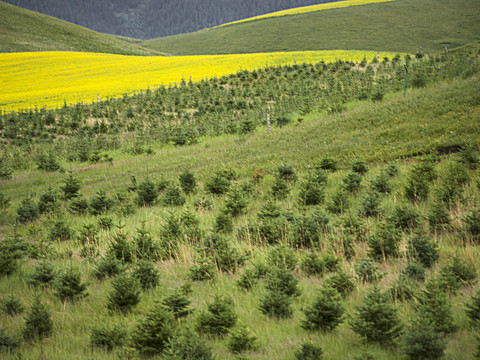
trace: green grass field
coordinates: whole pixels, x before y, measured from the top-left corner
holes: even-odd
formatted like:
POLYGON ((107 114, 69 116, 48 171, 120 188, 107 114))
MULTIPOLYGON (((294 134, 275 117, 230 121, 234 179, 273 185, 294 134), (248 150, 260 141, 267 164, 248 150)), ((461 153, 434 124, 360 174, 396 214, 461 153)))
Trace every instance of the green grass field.
POLYGON ((102 34, 77 25, 66 22, 52 17, 17 7, 0 1, 0 52, 45 51, 77 51, 98 52, 129 55, 162 55, 153 49, 146 49, 138 45, 107 34, 102 34))
POLYGON ((399 0, 399 1, 327 10, 304 14, 265 19, 199 31, 194 33, 154 39, 143 42, 145 46, 174 55, 243 53, 300 50, 349 49, 380 51, 395 51, 415 53, 420 49, 431 54, 442 52, 445 45, 452 48, 479 40, 480 15, 478 11, 479 1, 455 0, 399 0))

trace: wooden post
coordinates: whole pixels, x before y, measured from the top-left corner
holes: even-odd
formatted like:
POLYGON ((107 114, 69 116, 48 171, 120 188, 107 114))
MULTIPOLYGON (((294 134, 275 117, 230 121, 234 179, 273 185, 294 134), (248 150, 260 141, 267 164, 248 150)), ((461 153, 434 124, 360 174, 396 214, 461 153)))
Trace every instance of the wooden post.
POLYGON ((267 125, 268 131, 269 136, 271 133, 271 129, 270 114, 269 110, 267 107, 266 112, 267 125))
POLYGON ((100 96, 101 95, 97 94, 97 102, 100 102, 100 96))

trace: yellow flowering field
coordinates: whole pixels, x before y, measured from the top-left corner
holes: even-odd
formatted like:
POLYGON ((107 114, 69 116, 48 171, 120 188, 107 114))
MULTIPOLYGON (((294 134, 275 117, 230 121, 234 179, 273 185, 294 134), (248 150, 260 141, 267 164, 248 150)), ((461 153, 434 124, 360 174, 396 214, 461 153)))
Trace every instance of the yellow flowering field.
POLYGON ((321 4, 306 6, 283 10, 266 14, 253 17, 232 22, 220 25, 219 27, 229 25, 245 22, 267 18, 272 17, 278 17, 288 15, 293 15, 324 10, 339 8, 377 3, 396 1, 397 0, 344 0, 346 1, 341 1, 321 4))
MULTIPOLYGON (((93 53, 67 52, 33 52, 0 54, 0 109, 5 112, 46 106, 50 108, 59 107, 64 103, 73 104, 80 102, 89 103, 97 100, 97 93, 101 99, 129 94, 161 85, 172 85, 191 78, 194 82, 214 77, 218 77, 244 70, 252 70, 274 65, 284 65, 296 63, 316 63, 320 61, 333 62, 339 59, 359 62, 365 57, 370 61, 377 53, 370 51, 348 51, 337 50, 331 51, 283 52, 227 55, 216 55, 161 57, 129 56, 93 53)), ((394 57, 394 53, 381 53, 381 57, 394 57)))

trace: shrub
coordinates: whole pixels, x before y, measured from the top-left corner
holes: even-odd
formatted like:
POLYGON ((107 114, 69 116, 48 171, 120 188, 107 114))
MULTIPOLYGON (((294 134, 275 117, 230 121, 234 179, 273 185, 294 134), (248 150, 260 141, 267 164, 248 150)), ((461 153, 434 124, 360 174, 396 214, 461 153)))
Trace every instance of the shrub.
POLYGON ((138 185, 136 191, 137 191, 139 203, 142 205, 147 205, 145 206, 151 205, 155 203, 158 197, 158 193, 157 188, 155 183, 148 178, 142 182, 138 185))
POLYGON ((390 296, 393 301, 406 301, 412 299, 416 296, 417 285, 413 282, 407 277, 401 275, 397 280, 393 281, 391 286, 389 289, 390 296))
POLYGON ((137 350, 142 356, 152 356, 161 354, 167 346, 168 342, 175 332, 175 324, 172 313, 162 306, 157 304, 147 313, 144 319, 138 322, 131 336, 133 348, 137 350))
POLYGON ((324 200, 325 194, 323 185, 316 182, 311 176, 303 181, 300 185, 299 198, 298 197, 299 204, 304 206, 321 204, 324 200))
POLYGON ((322 258, 315 253, 307 253, 303 258, 301 262, 300 267, 307 275, 310 275, 323 276, 326 271, 324 262, 322 258))
POLYGON ((375 286, 369 290, 366 296, 359 305, 355 306, 355 312, 353 317, 350 321, 350 325, 353 331, 359 335, 369 343, 377 343, 383 345, 387 345, 395 342, 400 335, 402 329, 402 325, 398 317, 397 312, 390 302, 388 294, 381 292, 379 288, 375 286))
POLYGON ((138 259, 142 259, 146 260, 157 261, 161 259, 161 250, 159 244, 153 238, 150 233, 146 228, 145 220, 141 222, 141 227, 137 229, 137 236, 133 240, 136 246, 136 255, 138 259))
POLYGON ((87 212, 88 208, 88 202, 86 198, 82 197, 76 197, 78 198, 74 198, 71 200, 69 208, 72 213, 79 214, 84 214, 87 212))
POLYGON ((362 197, 360 205, 360 214, 367 217, 374 217, 380 215, 380 202, 381 200, 379 191, 370 190, 362 197))
POLYGON ((42 154, 37 157, 36 162, 38 169, 45 171, 51 172, 59 170, 61 170, 61 168, 55 156, 52 152, 47 155, 42 154))
POLYGON ((40 195, 38 206, 39 211, 41 214, 46 213, 51 213, 55 212, 58 208, 58 204, 57 199, 58 196, 56 192, 50 188, 48 188, 48 190, 40 195))
POLYGON ((204 246, 203 250, 205 251, 207 257, 215 262, 219 270, 224 271, 235 272, 238 267, 242 265, 245 260, 238 252, 236 248, 232 247, 229 241, 215 233, 214 235, 207 237, 204 242, 204 246))
POLYGON ((243 195, 239 189, 235 187, 229 191, 225 200, 225 212, 231 214, 232 217, 235 217, 244 213, 247 206, 247 203, 243 195))
POLYGON ((282 127, 287 125, 291 122, 291 118, 290 118, 286 116, 278 116, 277 118, 276 116, 275 123, 280 127, 282 127))
POLYGON ((3 276, 12 274, 18 267, 18 263, 16 255, 11 249, 7 248, 3 248, 1 252, 0 253, 0 278, 3 276))
POLYGON ((184 172, 179 175, 179 179, 180 185, 185 194, 190 194, 195 192, 197 187, 197 184, 196 179, 194 174, 188 170, 185 170, 184 172))
POLYGON ((96 195, 91 198, 90 201, 90 213, 93 215, 99 215, 108 211, 113 205, 113 200, 107 197, 107 195, 105 191, 99 190, 101 191, 97 191, 96 195))
POLYGON ((413 206, 406 204, 396 204, 391 214, 387 220, 397 227, 403 230, 414 228, 418 226, 420 221, 420 216, 417 210, 413 206))
POLYGON ((220 211, 215 217, 214 231, 217 233, 231 233, 233 230, 234 226, 232 217, 230 213, 224 211, 220 211))
POLYGON ((450 224, 450 217, 449 212, 444 203, 439 201, 435 201, 431 206, 426 216, 430 227, 432 230, 436 230, 440 227, 448 227, 450 224))
POLYGON ((439 281, 433 278, 432 280, 428 281, 424 289, 418 297, 418 312, 424 320, 431 324, 435 332, 446 334, 456 331, 456 327, 453 322, 453 318, 451 309, 451 305, 447 294, 443 290, 439 281))
POLYGON ((142 261, 137 262, 136 266, 132 273, 133 278, 137 280, 144 291, 145 290, 158 286, 160 282, 160 275, 158 270, 154 266, 151 262, 144 260, 140 260, 142 261))
POLYGON ((107 254, 99 260, 94 268, 93 272, 94 276, 98 279, 103 279, 106 277, 112 277, 117 275, 124 271, 125 269, 124 265, 122 261, 117 259, 110 254, 107 254))
POLYGON ((282 293, 288 296, 300 296, 300 290, 298 286, 299 282, 294 276, 292 272, 284 268, 279 268, 273 267, 267 275, 266 284, 265 286, 267 290, 278 293, 282 293))
POLYGON ((29 312, 25 318, 25 326, 23 330, 23 336, 25 340, 41 340, 45 338, 50 337, 53 333, 53 322, 51 318, 51 314, 47 307, 42 302, 39 298, 33 304, 29 312))
POLYGON ((422 319, 419 319, 414 321, 405 333, 403 337, 401 351, 411 360, 432 360, 441 359, 444 355, 446 345, 440 334, 436 332, 430 323, 422 319))
POLYGON ((363 175, 367 173, 368 171, 368 167, 365 162, 366 161, 360 160, 354 160, 356 161, 352 162, 351 168, 353 172, 358 174, 363 175))
POLYGON ((221 195, 226 193, 230 188, 230 180, 228 176, 223 172, 217 171, 214 176, 207 180, 205 184, 205 190, 209 193, 216 195, 221 195))
POLYGON ((283 164, 278 166, 276 170, 276 178, 282 179, 285 181, 290 182, 294 182, 298 179, 297 178, 296 172, 292 165, 287 164, 283 164))
POLYGON ((108 254, 119 260, 123 261, 125 263, 132 263, 134 256, 134 252, 133 247, 131 241, 128 240, 127 235, 121 232, 119 232, 114 235, 112 240, 108 244, 107 254, 108 254))
POLYGON ((337 273, 332 275, 325 280, 323 284, 326 287, 331 287, 337 290, 341 294, 344 299, 355 289, 355 285, 353 281, 353 277, 345 272, 343 271, 338 271, 337 273))
POLYGON ((214 360, 214 357, 212 349, 203 338, 199 336, 196 332, 190 329, 185 329, 171 337, 163 353, 162 359, 167 360, 214 360))
POLYGON ((331 200, 327 205, 327 209, 332 213, 337 214, 341 214, 343 213, 350 208, 350 197, 348 193, 344 190, 343 189, 339 189, 333 193, 331 200))
POLYGON ((406 198, 414 202, 418 201, 422 201, 427 199, 429 194, 430 182, 425 178, 420 175, 412 172, 407 180, 407 183, 404 189, 406 198))
POLYGON ((62 219, 60 219, 55 221, 52 225, 49 230, 49 239, 53 241, 66 241, 71 239, 72 238, 73 232, 68 224, 62 219))
POLYGON ((233 301, 228 297, 215 296, 212 302, 207 305, 207 311, 201 312, 196 320, 196 330, 200 333, 218 336, 222 336, 228 333, 232 327, 234 327, 237 321, 237 316, 233 309, 233 301))
POLYGON ((2 312, 8 315, 15 315, 23 313, 25 309, 25 308, 20 299, 13 295, 9 295, 1 300, 0 305, 2 312))
POLYGON ((88 284, 81 282, 81 275, 78 269, 72 268, 74 267, 70 267, 64 271, 59 273, 56 277, 54 285, 55 290, 55 294, 59 299, 63 301, 67 300, 72 301, 82 298, 89 294, 85 293, 88 284))
POLYGON ((390 223, 381 223, 375 232, 368 239, 368 255, 377 261, 384 261, 389 258, 399 256, 399 247, 401 239, 401 231, 394 224, 390 223))
POLYGON ((321 211, 316 211, 313 213, 308 213, 293 219, 293 237, 292 242, 295 247, 299 248, 303 247, 308 248, 316 247, 320 245, 321 235, 326 230, 329 218, 326 214, 321 211))
POLYGON ((319 292, 312 305, 303 310, 305 317, 301 324, 303 329, 310 330, 332 331, 342 322, 345 309, 341 301, 341 296, 335 289, 327 287, 321 287, 319 292))
POLYGON ((19 207, 16 209, 17 216, 16 217, 16 221, 21 223, 25 223, 33 221, 38 218, 39 214, 39 212, 38 205, 34 203, 32 199, 30 198, 24 198, 21 203, 19 207))
POLYGON ((464 186, 470 181, 470 176, 466 168, 460 163, 455 162, 449 164, 447 170, 437 194, 439 200, 443 202, 447 205, 450 205, 457 201, 462 199, 462 195, 464 190, 464 186))
POLYGON ((424 282, 425 280, 425 268, 423 264, 416 262, 408 262, 406 267, 401 271, 401 275, 407 278, 415 281, 424 282))
POLYGON ((185 204, 186 200, 186 198, 182 195, 181 190, 176 184, 170 184, 165 190, 162 200, 163 204, 169 206, 181 206, 185 204))
POLYGON ((293 270, 298 263, 298 259, 295 250, 285 245, 278 245, 273 247, 269 250, 268 257, 268 264, 275 267, 288 269, 293 270))
POLYGON ((458 153, 459 157, 459 162, 467 166, 470 170, 474 170, 477 169, 480 163, 480 159, 477 152, 474 148, 473 146, 470 146, 466 145, 468 146, 463 146, 461 151, 458 153))
POLYGON ((480 290, 477 290, 474 296, 471 297, 469 302, 466 303, 466 313, 467 315, 470 319, 475 328, 479 329, 480 327, 480 290))
POLYGON ((465 284, 470 284, 474 282, 477 277, 475 268, 466 264, 461 258, 457 257, 453 257, 446 265, 441 268, 438 280, 441 287, 452 292, 454 292, 459 289, 465 284))
POLYGON ((31 285, 36 286, 48 286, 52 284, 56 277, 56 273, 55 268, 51 262, 45 261, 39 261, 34 267, 32 272, 28 278, 27 282, 31 285))
POLYGON ((439 257, 439 250, 436 243, 431 236, 419 234, 418 233, 408 238, 407 249, 407 256, 411 259, 418 261, 422 264, 427 268, 431 267, 438 261, 439 257))
POLYGON ((390 177, 386 171, 382 171, 372 180, 371 184, 372 186, 372 190, 382 194, 387 194, 391 192, 392 190, 392 186, 390 181, 390 177))
POLYGON ((272 184, 271 191, 272 196, 277 199, 283 199, 287 197, 290 192, 290 187, 287 181, 282 178, 278 176, 274 178, 274 183, 272 184))
POLYGON ((188 297, 186 292, 182 289, 176 289, 168 295, 162 300, 161 304, 166 307, 170 311, 171 311, 175 319, 179 319, 188 316, 193 310, 188 308, 192 301, 188 297))
POLYGON ((190 267, 189 272, 189 279, 193 281, 202 281, 213 280, 216 276, 216 271, 215 264, 210 260, 212 259, 203 258, 196 261, 197 262, 190 267))
POLYGON ((121 274, 112 280, 113 289, 107 296, 107 308, 112 312, 118 311, 124 314, 128 313, 130 311, 140 302, 141 296, 140 284, 138 282, 133 276, 125 274, 121 274))
POLYGON ((361 187, 362 177, 360 174, 353 172, 351 173, 350 173, 346 176, 342 178, 342 188, 349 192, 353 193, 358 191, 361 187))
POLYGON ((60 188, 63 192, 63 198, 67 200, 78 197, 79 196, 80 184, 79 180, 73 176, 73 174, 70 170, 69 173, 68 177, 64 179, 64 183, 60 188))
POLYGON ((118 325, 114 325, 112 326, 96 326, 91 329, 90 340, 90 345, 93 347, 98 347, 103 348, 107 350, 112 350, 114 347, 122 345, 125 341, 127 336, 127 333, 125 329, 118 325))
POLYGON ((378 272, 379 268, 372 259, 368 258, 362 258, 359 263, 355 264, 354 268, 358 278, 363 282, 372 282, 379 279, 383 276, 378 272))
POLYGON ((302 343, 299 349, 295 351, 295 358, 298 360, 321 360, 323 357, 323 351, 320 347, 309 342, 305 342, 303 343, 302 343))
POLYGON ((337 161, 334 159, 330 157, 324 157, 319 163, 318 165, 321 169, 329 171, 334 172, 337 170, 337 161))
POLYGON ((238 286, 246 290, 250 290, 258 281, 258 275, 255 269, 244 269, 236 283, 237 285, 238 286))
POLYGON ((244 326, 240 326, 240 327, 231 331, 230 337, 228 341, 227 346, 231 353, 235 354, 239 354, 245 352, 255 350, 258 348, 257 341, 257 337, 251 334, 249 330, 244 326))
POLYGON ((471 212, 467 214, 463 217, 463 227, 465 235, 470 238, 476 243, 480 243, 480 208, 469 211, 471 212))
POLYGON ((291 307, 293 301, 291 297, 283 293, 279 292, 267 291, 263 299, 260 300, 260 304, 259 309, 262 313, 269 317, 281 319, 288 318, 292 317, 293 313, 293 309, 291 307))
POLYGON ((20 341, 17 337, 6 332, 5 328, 0 328, 0 352, 11 352, 18 348, 20 345, 20 341))

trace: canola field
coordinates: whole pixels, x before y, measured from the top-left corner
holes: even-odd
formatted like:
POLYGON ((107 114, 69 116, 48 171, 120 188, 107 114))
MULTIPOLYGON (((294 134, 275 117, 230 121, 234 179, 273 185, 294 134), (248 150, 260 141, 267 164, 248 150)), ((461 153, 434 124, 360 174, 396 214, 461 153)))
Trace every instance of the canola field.
POLYGON ((395 1, 397 0, 346 0, 336 2, 313 5, 294 8, 279 11, 257 16, 223 24, 218 27, 241 23, 273 17, 277 17, 289 15, 294 15, 311 12, 354 6, 365 5, 370 4, 388 2, 395 1))
MULTIPOLYGON (((293 64, 325 62, 333 62, 338 60, 360 62, 364 57, 369 61, 378 54, 371 51, 337 51, 326 51, 286 52, 227 55, 217 55, 162 57, 129 56, 93 53, 65 52, 33 52, 0 54, 0 111, 6 112, 31 109, 45 106, 50 108, 60 107, 64 104, 88 103, 109 98, 117 97, 161 86, 170 86, 183 80, 195 82, 214 77, 219 77, 243 70, 253 70, 270 66, 293 64)), ((394 57, 394 53, 380 53, 381 59, 385 56, 394 57)))

